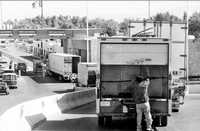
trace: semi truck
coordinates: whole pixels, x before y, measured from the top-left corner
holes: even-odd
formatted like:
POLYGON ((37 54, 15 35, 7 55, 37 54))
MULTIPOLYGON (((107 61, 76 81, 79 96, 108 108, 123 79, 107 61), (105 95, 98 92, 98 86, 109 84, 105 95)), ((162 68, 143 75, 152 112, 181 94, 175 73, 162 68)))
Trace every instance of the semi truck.
POLYGON ((150 85, 148 90, 150 99, 151 112, 153 120, 154 127, 167 126, 168 117, 171 113, 171 95, 169 86, 170 80, 169 74, 171 57, 169 56, 171 48, 169 39, 153 38, 138 38, 140 37, 133 38, 129 37, 125 38, 112 38, 100 37, 99 40, 98 61, 97 68, 97 89, 96 110, 98 117, 98 122, 99 126, 104 126, 105 124, 109 124, 112 120, 112 118, 131 118, 136 119, 136 105, 134 101, 134 97, 131 93, 132 90, 129 85, 134 80, 137 75, 147 75, 150 79, 150 85))
POLYGON ((74 82, 78 81, 77 80, 78 66, 79 61, 80 63, 81 57, 77 55, 76 55, 60 53, 50 53, 48 57, 48 74, 52 76, 52 75, 56 77, 60 80, 64 80, 74 82))
POLYGON ((131 26, 129 27, 133 27, 135 28, 130 28, 130 36, 144 36, 144 35, 152 37, 162 38, 166 38, 170 39, 171 43, 171 54, 170 52, 171 58, 171 75, 172 79, 171 83, 172 93, 172 111, 177 113, 180 109, 182 103, 183 104, 184 103, 184 99, 185 93, 187 89, 187 57, 187 48, 188 37, 187 39, 188 33, 187 22, 182 22, 162 21, 144 21, 136 22, 132 21, 130 24, 131 26))

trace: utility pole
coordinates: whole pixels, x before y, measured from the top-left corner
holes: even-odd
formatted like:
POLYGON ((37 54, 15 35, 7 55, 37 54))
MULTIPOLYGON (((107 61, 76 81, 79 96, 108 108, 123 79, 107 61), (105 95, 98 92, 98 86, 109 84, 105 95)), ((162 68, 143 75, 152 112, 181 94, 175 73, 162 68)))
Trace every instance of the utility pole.
POLYGON ((86 37, 87 51, 87 62, 91 61, 89 60, 90 58, 90 52, 89 49, 90 51, 89 47, 88 34, 89 36, 88 27, 88 1, 86 1, 86 37))
POLYGON ((43 19, 43 0, 38 1, 40 2, 41 12, 41 19, 43 19))
POLYGON ((148 19, 150 19, 150 0, 148 0, 148 19))
POLYGON ((38 4, 40 8, 40 16, 42 20, 43 16, 43 0, 35 0, 32 4, 33 9, 34 8, 37 8, 38 4))
POLYGON ((186 47, 185 52, 187 56, 186 57, 186 79, 187 83, 189 80, 188 75, 189 77, 189 70, 188 72, 189 68, 188 65, 189 67, 188 60, 189 56, 189 52, 188 48, 189 50, 188 45, 188 39, 189 25, 189 21, 188 23, 189 19, 189 0, 187 0, 187 6, 186 4, 187 8, 187 9, 186 13, 187 11, 186 19, 186 26, 187 30, 186 28, 185 42, 185 49, 186 47))
POLYGON ((0 22, 0 29, 3 29, 3 12, 2 5, 2 1, 0 1, 0 19, 1 17, 0 22))

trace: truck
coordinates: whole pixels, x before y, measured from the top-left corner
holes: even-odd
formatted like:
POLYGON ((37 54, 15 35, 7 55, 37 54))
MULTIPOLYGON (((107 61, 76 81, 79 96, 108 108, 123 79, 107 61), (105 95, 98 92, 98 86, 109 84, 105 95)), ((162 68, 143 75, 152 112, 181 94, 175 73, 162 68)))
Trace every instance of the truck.
POLYGON ((78 65, 79 61, 80 63, 81 57, 77 55, 76 55, 60 53, 50 53, 48 57, 48 67, 47 71, 49 75, 57 77, 60 80, 64 80, 68 81, 75 82, 77 81, 78 65))
POLYGON ((92 87, 96 87, 96 71, 97 65, 96 63, 82 62, 78 64, 78 85, 81 86, 92 87))
POLYGON ((150 79, 149 93, 150 101, 151 111, 153 122, 154 127, 158 127, 167 126, 168 121, 168 117, 171 113, 171 95, 169 86, 170 80, 169 74, 170 64, 170 43, 169 39, 155 38, 150 38, 142 37, 144 38, 135 37, 119 38, 99 37, 99 43, 97 71, 97 82, 96 80, 97 88, 96 110, 98 117, 98 125, 103 126, 112 122, 112 118, 129 118, 136 119, 136 105, 134 101, 134 96, 132 96, 130 86, 129 87, 130 82, 134 80, 136 75, 147 75, 150 79))
POLYGON ((133 21, 130 23, 131 27, 135 27, 131 29, 130 30, 130 36, 136 36, 138 37, 146 35, 153 37, 162 38, 166 38, 170 39, 171 43, 171 54, 170 52, 171 58, 171 67, 170 72, 172 79, 170 86, 172 89, 172 110, 173 112, 177 112, 179 111, 181 106, 184 102, 185 93, 187 89, 187 46, 188 38, 187 40, 188 33, 187 22, 182 22, 162 21, 150 21, 144 20, 146 21, 140 21, 135 22, 133 21))

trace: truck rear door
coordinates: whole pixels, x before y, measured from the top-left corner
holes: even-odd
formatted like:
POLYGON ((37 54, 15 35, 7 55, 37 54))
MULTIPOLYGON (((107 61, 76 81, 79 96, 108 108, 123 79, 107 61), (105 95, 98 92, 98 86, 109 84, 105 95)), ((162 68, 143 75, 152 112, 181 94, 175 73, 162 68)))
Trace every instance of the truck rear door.
POLYGON ((168 55, 169 51, 169 46, 167 42, 150 42, 143 42, 145 43, 139 42, 140 43, 134 42, 101 42, 100 45, 100 91, 99 95, 100 97, 100 107, 99 109, 101 114, 123 113, 123 106, 118 102, 111 101, 106 103, 104 100, 113 99, 111 100, 122 99, 133 98, 131 91, 132 91, 129 85, 134 79, 136 75, 145 75, 150 77, 150 81, 151 83, 149 88, 150 102, 153 114, 156 115, 161 115, 159 114, 168 115, 168 77, 169 59, 168 55), (101 102, 106 104, 101 106, 101 102))

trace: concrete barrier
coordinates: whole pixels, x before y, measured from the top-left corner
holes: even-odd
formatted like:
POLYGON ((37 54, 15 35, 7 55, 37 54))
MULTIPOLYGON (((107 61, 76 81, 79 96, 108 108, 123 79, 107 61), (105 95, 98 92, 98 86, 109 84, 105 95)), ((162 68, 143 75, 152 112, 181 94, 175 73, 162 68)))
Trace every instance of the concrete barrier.
POLYGON ((76 107, 95 101, 96 96, 95 92, 97 91, 94 87, 93 89, 89 89, 76 92, 61 94, 45 97, 30 101, 22 103, 8 110, 0 117, 0 121, 1 125, 0 127, 0 131, 30 131, 37 126, 43 122, 51 116, 51 114, 62 114, 63 111, 69 110, 76 107))
POLYGON ((92 102, 96 99, 96 90, 92 89, 94 90, 87 90, 83 92, 81 91, 75 92, 68 95, 65 95, 59 99, 57 103, 59 107, 61 110, 61 112, 64 112, 70 109, 73 109, 74 108, 82 105, 85 104, 92 102), (88 99, 89 98, 91 99, 88 99))

